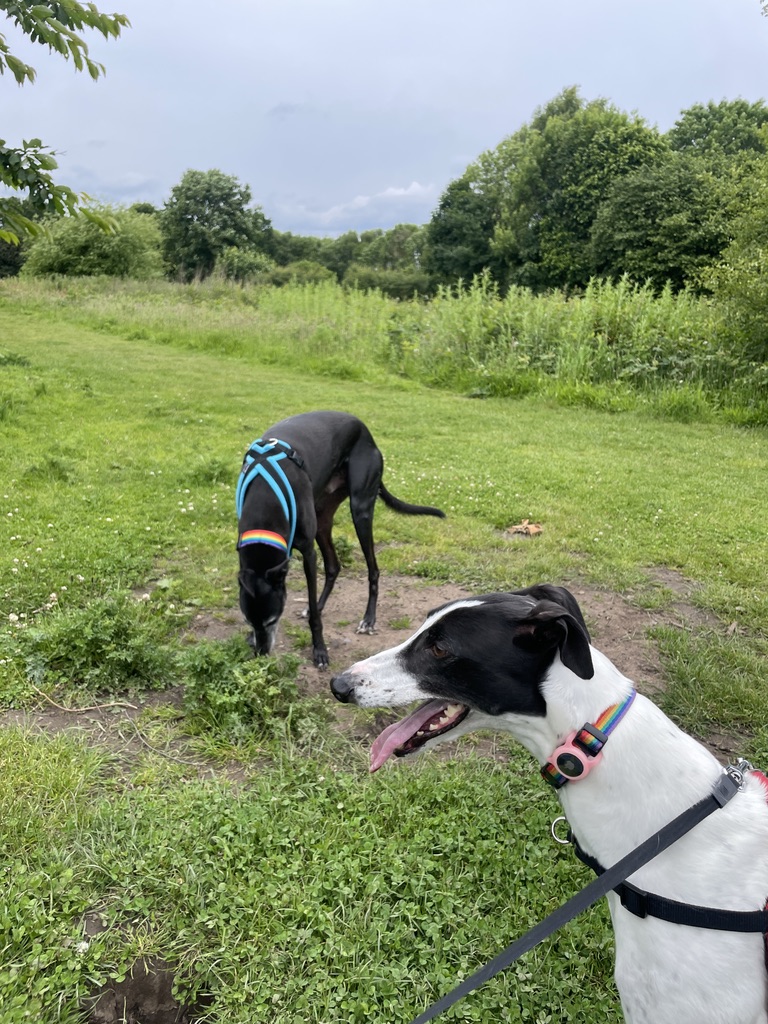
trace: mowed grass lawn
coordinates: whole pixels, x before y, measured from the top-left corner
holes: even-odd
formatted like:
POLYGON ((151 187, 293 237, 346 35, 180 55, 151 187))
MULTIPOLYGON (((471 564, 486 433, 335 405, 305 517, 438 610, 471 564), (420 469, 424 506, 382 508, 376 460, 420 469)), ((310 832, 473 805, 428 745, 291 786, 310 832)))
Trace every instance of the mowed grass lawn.
MULTIPOLYGON (((723 629, 668 629, 657 634, 670 673, 665 705, 683 725, 703 733, 718 728, 744 734, 744 752, 768 763, 764 674, 768 613, 765 585, 768 442, 766 432, 569 408, 538 400, 480 400, 429 390, 377 371, 367 383, 259 365, 257 361, 96 332, 45 315, 26 315, 10 305, 0 307, 0 701, 4 707, 40 705, 40 690, 83 704, 122 695, 67 675, 67 664, 44 660, 46 636, 70 636, 73 651, 99 639, 98 601, 126 594, 143 612, 134 625, 170 654, 145 685, 185 682, 175 640, 192 613, 236 608, 234 486, 244 448, 266 428, 290 413, 317 408, 343 408, 365 419, 385 455, 387 485, 399 498, 444 507, 448 520, 397 517, 380 505, 375 522, 381 569, 488 590, 578 579, 633 594, 635 600, 661 608, 675 596, 654 581, 653 567, 671 568, 698 584, 695 600, 721 617, 723 629), (512 541, 503 529, 526 518, 544 527, 534 541, 512 541)), ((221 1022, 405 1021, 584 884, 586 872, 547 838, 557 801, 542 789, 529 758, 513 751, 508 765, 475 758, 401 765, 368 779, 363 750, 332 735, 318 713, 309 738, 276 731, 258 746, 220 746, 221 757, 239 756, 246 782, 198 781, 194 769, 150 752, 128 764, 67 734, 43 739, 15 726, 0 730, 0 863, 8 884, 0 902, 0 1022, 78 1020, 83 998, 141 957, 161 956, 174 967, 179 997, 221 1022), (108 927, 100 936, 83 940, 83 917, 96 912, 108 927)), ((446 1017, 468 1021, 621 1019, 611 980, 612 940, 604 908, 596 908, 446 1017)), ((146 728, 184 733, 185 723, 157 717, 146 728)), ((346 512, 336 532, 357 548, 346 512)))

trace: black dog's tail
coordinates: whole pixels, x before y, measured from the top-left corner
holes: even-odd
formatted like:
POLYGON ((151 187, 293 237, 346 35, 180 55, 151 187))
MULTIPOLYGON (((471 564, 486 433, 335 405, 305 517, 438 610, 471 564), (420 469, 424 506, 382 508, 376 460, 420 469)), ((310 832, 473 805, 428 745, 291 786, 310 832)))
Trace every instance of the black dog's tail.
POLYGON ((437 508, 429 506, 413 505, 402 501, 391 494, 386 488, 382 482, 379 487, 379 496, 384 502, 389 507, 398 513, 412 515, 430 515, 442 518, 445 518, 445 513, 441 510, 437 508))

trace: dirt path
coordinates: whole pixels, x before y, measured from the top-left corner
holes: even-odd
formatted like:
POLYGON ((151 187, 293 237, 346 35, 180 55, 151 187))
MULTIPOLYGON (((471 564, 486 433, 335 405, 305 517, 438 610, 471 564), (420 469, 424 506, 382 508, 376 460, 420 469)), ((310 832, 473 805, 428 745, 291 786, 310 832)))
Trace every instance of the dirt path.
MULTIPOLYGON (((331 676, 359 659, 402 642, 420 625, 428 611, 446 602, 473 595, 470 590, 451 584, 429 585, 413 577, 385 575, 381 580, 376 634, 358 635, 354 631, 367 602, 367 582, 364 575, 342 574, 325 610, 324 629, 331 660, 331 671, 319 672, 311 663, 309 646, 298 647, 304 662, 299 671, 299 687, 306 693, 328 695, 331 676)), ((696 586, 670 570, 655 570, 654 581, 676 595, 672 603, 660 611, 647 611, 632 602, 633 594, 623 595, 577 583, 569 585, 583 609, 594 643, 635 683, 640 691, 652 697, 664 688, 665 679, 658 651, 647 635, 648 628, 658 624, 725 629, 725 625, 712 615, 696 607, 690 600, 696 586)), ((177 706, 181 717, 181 689, 145 695, 141 700, 79 712, 66 711, 51 707, 34 713, 8 712, 0 717, 0 724, 23 723, 47 733, 73 728, 84 731, 92 742, 102 742, 127 763, 151 746, 134 723, 143 710, 157 704, 177 706)), ((309 636, 304 611, 306 598, 298 580, 292 580, 286 610, 279 627, 276 654, 296 650, 302 632, 309 636)), ((223 639, 246 629, 238 610, 215 613, 199 612, 189 627, 196 638, 223 639)), ((359 718, 331 700, 338 728, 363 741, 394 716, 382 714, 373 725, 361 726, 359 718)), ((201 777, 222 773, 222 767, 214 767, 186 753, 183 739, 161 753, 196 769, 201 777)), ((708 744, 719 759, 730 757, 738 739, 720 735, 709 738, 708 744)))

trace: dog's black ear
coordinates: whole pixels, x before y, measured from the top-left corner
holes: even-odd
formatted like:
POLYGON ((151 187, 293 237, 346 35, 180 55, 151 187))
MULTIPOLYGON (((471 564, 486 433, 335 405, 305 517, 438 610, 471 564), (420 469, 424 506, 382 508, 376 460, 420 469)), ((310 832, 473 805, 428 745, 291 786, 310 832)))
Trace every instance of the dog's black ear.
POLYGON ((541 600, 519 624, 512 641, 516 645, 529 650, 545 650, 557 647, 563 664, 582 679, 591 679, 595 673, 591 656, 589 636, 580 613, 578 618, 561 605, 549 600, 541 600))
POLYGON ((577 621, 581 626, 589 641, 590 638, 589 632, 578 603, 570 591, 564 587, 543 583, 524 588, 512 592, 518 595, 531 597, 537 601, 551 601, 568 611, 577 621))
POLYGON ((256 596, 255 586, 254 581, 257 575, 253 570, 245 569, 241 569, 238 573, 238 581, 242 589, 252 596, 256 596))
POLYGON ((290 564, 288 559, 267 570, 265 574, 265 577, 269 584, 274 588, 280 587, 284 585, 290 564))

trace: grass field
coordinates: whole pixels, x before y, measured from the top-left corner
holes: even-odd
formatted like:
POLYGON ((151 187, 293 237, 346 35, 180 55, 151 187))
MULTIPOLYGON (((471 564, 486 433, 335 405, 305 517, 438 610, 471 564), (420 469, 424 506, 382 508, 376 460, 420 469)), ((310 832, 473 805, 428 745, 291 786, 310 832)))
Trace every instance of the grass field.
MULTIPOLYGON (((722 620, 722 629, 661 628, 656 635, 670 677, 662 703, 681 724, 701 734, 720 729, 743 735, 743 753, 768 764, 768 698, 763 678, 768 634, 767 559, 768 437, 763 429, 570 406, 541 397, 479 399, 426 388, 338 348, 314 297, 267 319, 290 324, 300 356, 292 366, 283 332, 279 358, 247 340, 269 330, 258 309, 243 305, 236 329, 218 320, 215 294, 194 310, 194 335, 157 301, 166 326, 137 329, 136 313, 117 303, 108 323, 94 324, 93 297, 30 297, 0 286, 0 673, 0 704, 7 708, 100 703, 184 683, 196 697, 183 710, 147 712, 140 726, 151 739, 185 738, 184 756, 174 760, 147 753, 128 762, 65 733, 41 737, 15 725, 0 729, 0 869, 7 884, 0 900, 0 1024, 80 1020, 84 997, 143 957, 170 963, 180 999, 217 1023, 406 1021, 583 884, 587 873, 546 839, 557 802, 542 790, 530 758, 512 750, 508 764, 477 757, 403 765, 368 779, 363 749, 327 728, 322 706, 291 691, 292 663, 253 667, 239 643, 190 646, 182 631, 199 608, 222 614, 236 607, 233 493, 240 458, 249 442, 280 417, 311 408, 345 408, 367 421, 386 457, 386 483, 399 497, 444 507, 448 520, 403 519, 380 506, 375 523, 381 569, 483 590, 577 580, 631 594, 636 601, 662 610, 675 596, 655 581, 654 567, 673 569, 697 584, 695 600, 722 620), (513 543, 503 529, 526 518, 544 526, 534 542, 513 543), (203 782, 189 765, 202 751, 222 768, 217 780, 203 782), (95 916, 108 927, 85 940, 83 922, 95 916), (296 717, 282 711, 292 693, 296 717), (306 353, 325 345, 315 364, 306 353), (224 769, 238 763, 237 782, 224 769)), ((445 1019, 546 1021, 621 1020, 611 980, 613 939, 601 906, 473 996, 445 1019)), ((337 531, 354 552, 352 525, 342 513, 337 531)))

